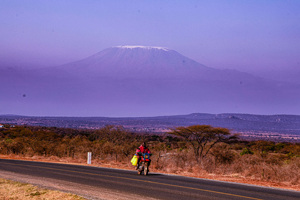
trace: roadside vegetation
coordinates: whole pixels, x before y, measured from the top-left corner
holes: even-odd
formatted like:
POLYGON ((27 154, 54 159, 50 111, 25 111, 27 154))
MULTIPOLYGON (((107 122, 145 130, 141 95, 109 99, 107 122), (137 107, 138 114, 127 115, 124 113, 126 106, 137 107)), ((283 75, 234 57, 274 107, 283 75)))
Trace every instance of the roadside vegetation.
POLYGON ((11 199, 19 199, 26 200, 28 199, 33 200, 37 199, 52 200, 62 199, 67 200, 84 200, 85 198, 80 197, 76 195, 60 192, 58 191, 49 190, 41 188, 28 184, 18 182, 9 180, 1 179, 0 177, 0 199, 6 200, 11 199))
POLYGON ((28 158, 41 157, 53 161, 62 161, 82 163, 86 163, 87 156, 87 152, 92 152, 92 164, 101 165, 110 164, 114 163, 125 168, 131 167, 130 160, 135 152, 136 148, 145 140, 153 154, 151 166, 150 170, 162 172, 189 175, 197 177, 217 176, 242 178, 248 180, 270 182, 279 184, 284 184, 300 190, 300 144, 284 143, 278 143, 267 141, 243 141, 239 140, 237 135, 231 134, 229 130, 224 128, 216 128, 205 125, 196 125, 188 127, 178 127, 173 129, 170 133, 162 135, 144 134, 131 133, 119 126, 107 126, 98 130, 86 130, 49 127, 17 126, 13 127, 6 126, 0 130, 0 155, 17 156, 21 158, 28 158))

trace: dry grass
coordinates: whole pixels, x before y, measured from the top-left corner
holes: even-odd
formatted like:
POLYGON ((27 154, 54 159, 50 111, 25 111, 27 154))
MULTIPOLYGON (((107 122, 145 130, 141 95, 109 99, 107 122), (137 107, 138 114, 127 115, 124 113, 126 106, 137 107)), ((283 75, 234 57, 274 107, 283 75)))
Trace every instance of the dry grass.
POLYGON ((211 154, 204 158, 201 163, 196 163, 193 158, 192 154, 188 152, 175 152, 167 157, 163 157, 158 165, 154 164, 152 167, 159 171, 175 174, 194 177, 236 182, 259 185, 263 186, 290 189, 300 191, 300 157, 295 157, 288 159, 282 159, 279 154, 274 155, 270 154, 262 155, 258 154, 241 156, 233 150, 229 150, 223 149, 223 152, 213 152, 216 154, 211 154))
POLYGON ((44 189, 28 184, 2 179, 0 177, 0 199, 3 200, 11 200, 20 199, 24 200, 29 199, 33 200, 37 199, 54 200, 58 199, 71 200, 83 200, 84 198, 74 195, 57 191, 50 190, 44 189))

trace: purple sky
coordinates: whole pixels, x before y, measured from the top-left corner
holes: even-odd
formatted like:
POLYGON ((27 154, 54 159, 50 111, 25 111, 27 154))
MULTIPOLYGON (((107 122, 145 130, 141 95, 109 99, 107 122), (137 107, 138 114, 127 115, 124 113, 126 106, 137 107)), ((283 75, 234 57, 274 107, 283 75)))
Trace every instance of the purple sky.
POLYGON ((113 1, 79 0, 60 1, 46 0, 42 1, 0 0, 0 66, 18 66, 23 67, 29 64, 34 67, 41 66, 53 66, 85 58, 111 46, 126 45, 143 45, 167 47, 210 67, 236 69, 242 71, 248 71, 270 69, 295 69, 300 68, 300 0, 232 0, 225 1, 221 0, 193 1, 163 1, 159 0, 149 1, 138 0, 124 1, 113 1))

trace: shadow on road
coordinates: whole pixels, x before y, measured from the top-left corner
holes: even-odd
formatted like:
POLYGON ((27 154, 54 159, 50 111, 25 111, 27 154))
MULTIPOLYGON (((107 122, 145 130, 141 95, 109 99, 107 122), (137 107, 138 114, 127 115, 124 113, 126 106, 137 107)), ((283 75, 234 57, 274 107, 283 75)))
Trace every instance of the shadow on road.
MULTIPOLYGON (((146 176, 164 176, 162 174, 152 173, 150 173, 146 176)), ((135 175, 140 176, 144 176, 144 174, 139 175, 137 174, 135 175)))

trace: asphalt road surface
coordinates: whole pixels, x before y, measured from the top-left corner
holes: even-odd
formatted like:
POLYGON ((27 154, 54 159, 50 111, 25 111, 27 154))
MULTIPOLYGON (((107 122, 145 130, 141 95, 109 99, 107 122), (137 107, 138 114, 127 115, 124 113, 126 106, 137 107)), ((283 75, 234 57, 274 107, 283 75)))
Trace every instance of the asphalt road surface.
POLYGON ((150 172, 148 176, 138 175, 136 171, 120 170, 87 166, 38 162, 0 159, 0 172, 12 172, 16 174, 16 177, 19 174, 41 178, 39 179, 50 178, 54 180, 68 182, 90 186, 94 188, 112 190, 121 194, 124 193, 130 193, 150 198, 171 200, 196 199, 257 199, 268 199, 272 200, 283 199, 300 199, 300 192, 295 192, 287 190, 279 190, 270 188, 223 182, 178 176, 164 175, 150 172))

